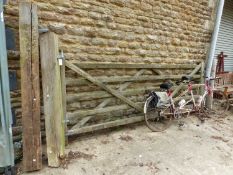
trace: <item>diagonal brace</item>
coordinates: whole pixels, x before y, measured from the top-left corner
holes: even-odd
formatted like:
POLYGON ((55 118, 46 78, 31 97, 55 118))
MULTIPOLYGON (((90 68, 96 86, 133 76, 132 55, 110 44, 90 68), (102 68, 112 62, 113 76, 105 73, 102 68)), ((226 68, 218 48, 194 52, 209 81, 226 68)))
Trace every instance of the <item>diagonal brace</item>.
POLYGON ((122 95, 118 92, 107 86, 100 81, 93 77, 89 74, 75 65, 71 63, 68 61, 66 61, 66 66, 88 80, 94 84, 102 88, 114 96, 120 99, 124 102, 126 103, 137 110, 141 112, 143 112, 143 109, 139 106, 124 96, 122 95))

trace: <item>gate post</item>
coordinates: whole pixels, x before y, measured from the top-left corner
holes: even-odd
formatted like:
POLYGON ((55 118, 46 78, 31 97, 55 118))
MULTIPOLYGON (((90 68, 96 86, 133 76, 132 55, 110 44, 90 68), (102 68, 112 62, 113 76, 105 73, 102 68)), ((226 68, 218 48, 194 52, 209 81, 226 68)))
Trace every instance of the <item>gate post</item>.
POLYGON ((32 171, 41 169, 42 165, 42 153, 41 142, 40 119, 40 92, 39 69, 39 62, 38 33, 38 27, 37 6, 30 2, 20 2, 19 9, 19 23, 20 45, 20 57, 21 79, 22 117, 23 135, 23 167, 24 171, 32 171))
POLYGON ((65 145, 65 125, 63 104, 62 91, 61 77, 60 68, 58 61, 59 56, 58 39, 57 35, 52 32, 48 32, 40 35, 40 55, 41 61, 42 83, 43 92, 44 112, 45 117, 46 137, 47 147, 48 165, 52 167, 59 167, 60 163, 60 158, 63 158, 65 155, 64 151, 65 145))

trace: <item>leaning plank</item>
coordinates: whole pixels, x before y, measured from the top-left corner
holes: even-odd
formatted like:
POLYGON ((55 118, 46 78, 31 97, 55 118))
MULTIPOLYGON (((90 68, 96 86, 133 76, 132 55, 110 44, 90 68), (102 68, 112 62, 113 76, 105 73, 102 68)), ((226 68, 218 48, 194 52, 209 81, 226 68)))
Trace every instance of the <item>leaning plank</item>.
POLYGON ((118 126, 125 125, 133 123, 140 122, 144 120, 144 117, 142 116, 137 116, 139 117, 134 117, 123 119, 118 120, 105 123, 98 124, 90 126, 85 127, 72 130, 69 130, 67 133, 68 136, 70 136, 84 133, 91 132, 103 129, 114 127, 118 126))
MULTIPOLYGON (((102 82, 107 83, 124 82, 148 81, 160 80, 173 79, 177 80, 181 78, 184 74, 180 75, 157 75, 147 76, 149 75, 135 77, 129 76, 121 76, 103 77, 94 77, 97 79, 102 82)), ((89 81, 83 78, 78 78, 80 79, 68 79, 67 82, 67 86, 76 86, 89 84, 89 81)), ((201 77, 199 76, 201 75, 195 75, 192 77, 196 79, 201 77)))
POLYGON ((41 66, 42 78, 43 97, 44 105, 45 122, 46 130, 47 153, 48 157, 48 165, 52 167, 58 167, 60 164, 60 157, 64 156, 65 139, 64 126, 64 119, 62 93, 61 83, 60 70, 57 59, 58 57, 58 36, 51 32, 41 34, 40 39, 41 66))
MULTIPOLYGON (((201 69, 202 63, 200 63, 200 64, 196 66, 194 70, 188 75, 191 76, 196 77, 194 75, 201 69)), ((173 91, 172 95, 173 97, 181 90, 184 85, 184 83, 182 83, 173 91)))
POLYGON ((139 68, 146 69, 191 69, 195 68, 195 65, 191 64, 157 64, 139 63, 121 63, 103 62, 81 62, 74 60, 73 60, 69 62, 73 64, 74 64, 83 69, 97 69, 95 68, 102 69, 107 69, 111 68, 118 69, 116 68, 122 69, 124 68, 129 69, 133 69, 139 68))
POLYGON ((100 81, 94 78, 89 74, 83 70, 71 63, 67 61, 66 62, 66 66, 68 67, 80 75, 84 77, 93 83, 102 88, 116 97, 120 99, 124 102, 131 106, 139 111, 143 112, 143 109, 127 98, 125 97, 115 90, 112 89, 107 86, 100 81))
POLYGON ((24 171, 33 171, 38 170, 42 168, 42 152, 41 145, 40 122, 40 96, 39 73, 39 60, 38 37, 38 27, 37 6, 28 2, 20 2, 19 9, 19 23, 20 45, 20 55, 21 77, 22 115, 23 137, 23 167, 24 171))

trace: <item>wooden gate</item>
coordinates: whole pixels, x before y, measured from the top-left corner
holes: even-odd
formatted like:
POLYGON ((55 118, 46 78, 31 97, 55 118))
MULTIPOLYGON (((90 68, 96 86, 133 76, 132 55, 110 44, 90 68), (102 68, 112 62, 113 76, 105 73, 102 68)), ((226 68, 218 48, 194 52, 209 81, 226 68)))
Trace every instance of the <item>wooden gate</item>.
MULTIPOLYGON (((192 75, 197 82, 203 81, 203 62, 197 65, 193 64, 161 64, 117 63, 97 63, 89 62, 86 63, 74 61, 65 61, 65 64, 68 68, 66 77, 67 95, 67 122, 68 126, 67 131, 67 136, 84 133, 117 126, 138 122, 143 120, 143 105, 146 98, 146 92, 160 89, 159 88, 159 84, 165 80, 172 80, 172 81, 180 79, 182 75, 192 75), (109 76, 108 71, 116 70, 124 72, 132 72, 131 75, 126 75, 122 72, 121 76, 117 75, 109 76), (95 100, 93 105, 86 106, 82 107, 82 102, 91 103, 95 100), (94 74, 98 69, 102 75, 101 76, 94 74), (86 87, 84 86, 90 87, 89 90, 84 90, 80 87, 86 87), (72 73, 72 78, 68 75, 72 73)), ((182 83, 179 87, 174 87, 173 95, 175 96, 182 88, 182 83)))

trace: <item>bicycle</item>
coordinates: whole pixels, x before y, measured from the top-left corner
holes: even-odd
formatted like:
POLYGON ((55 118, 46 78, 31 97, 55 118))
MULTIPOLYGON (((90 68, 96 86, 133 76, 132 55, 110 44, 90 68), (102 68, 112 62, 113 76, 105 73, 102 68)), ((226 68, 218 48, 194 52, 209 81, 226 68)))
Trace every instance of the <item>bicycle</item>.
POLYGON ((166 129, 170 126, 172 119, 179 119, 185 115, 189 117, 189 114, 193 113, 197 114, 199 119, 203 122, 206 117, 209 117, 208 113, 212 112, 218 116, 225 114, 229 107, 229 103, 228 98, 221 90, 212 89, 209 83, 217 78, 210 78, 206 80, 205 84, 193 84, 192 77, 188 76, 183 76, 181 80, 176 83, 178 84, 182 83, 187 85, 187 89, 180 93, 179 97, 173 98, 171 87, 172 88, 173 84, 167 82, 160 85, 160 89, 163 91, 155 92, 150 92, 149 96, 146 101, 144 105, 144 110, 146 125, 153 131, 157 132, 162 131, 166 129), (210 111, 206 106, 206 97, 212 95, 210 94, 214 94, 213 99, 213 109, 215 110, 210 111), (199 95, 194 95, 194 88, 198 93, 199 95), (216 97, 221 99, 214 98, 216 97))

